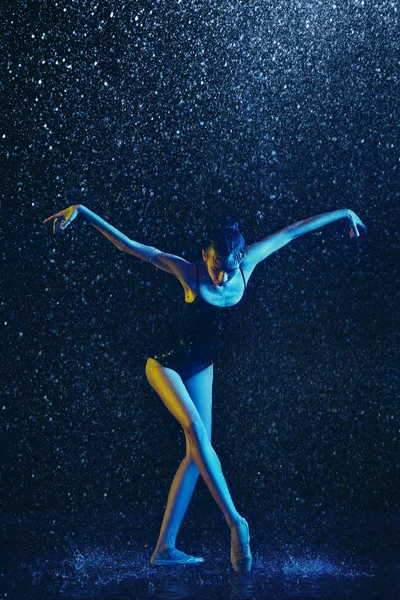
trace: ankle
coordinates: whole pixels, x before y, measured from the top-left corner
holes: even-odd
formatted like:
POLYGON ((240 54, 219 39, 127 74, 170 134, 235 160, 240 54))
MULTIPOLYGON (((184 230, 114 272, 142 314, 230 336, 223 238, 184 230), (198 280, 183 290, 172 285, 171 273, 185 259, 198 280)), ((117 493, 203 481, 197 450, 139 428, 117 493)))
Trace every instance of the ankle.
POLYGON ((236 528, 242 524, 244 520, 244 518, 240 515, 238 514, 236 517, 229 522, 228 521, 228 525, 231 530, 236 528))
POLYGON ((166 543, 161 544, 157 545, 153 553, 154 554, 158 554, 156 555, 162 554, 167 551, 172 549, 175 548, 175 545, 170 544, 166 543))

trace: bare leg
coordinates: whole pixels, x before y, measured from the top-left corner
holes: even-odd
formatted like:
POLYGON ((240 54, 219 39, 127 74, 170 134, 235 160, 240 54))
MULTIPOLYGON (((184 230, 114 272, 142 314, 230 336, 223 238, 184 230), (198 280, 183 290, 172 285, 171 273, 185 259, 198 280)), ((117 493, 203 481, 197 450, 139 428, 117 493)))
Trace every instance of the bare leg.
MULTIPOLYGON (((186 455, 179 467, 172 482, 159 536, 153 556, 163 552, 167 549, 175 547, 177 534, 191 499, 200 472, 191 456, 189 443, 187 441, 186 455)), ((209 440, 211 440, 212 412, 212 395, 213 365, 200 372, 185 382, 185 386, 198 411, 206 429, 209 440)))
MULTIPOLYGON (((190 454, 190 447, 187 441, 186 446, 186 455, 179 467, 172 482, 158 540, 152 557, 163 552, 168 548, 175 548, 176 538, 184 516, 189 505, 199 475, 199 471, 190 454)), ((185 381, 185 386, 198 411, 206 429, 208 437, 211 441, 213 365, 212 365, 185 381)))
POLYGON ((153 554, 155 555, 163 552, 167 549, 176 547, 176 537, 192 496, 198 478, 199 472, 195 464, 189 457, 185 457, 181 463, 175 475, 169 491, 168 499, 158 540, 153 554))
POLYGON ((197 409, 179 375, 174 371, 164 367, 153 359, 148 359, 146 367, 146 374, 149 382, 161 398, 169 410, 177 419, 183 427, 188 445, 189 455, 195 464, 214 498, 221 509, 230 527, 233 527, 242 520, 235 507, 222 471, 220 462, 217 455, 212 447, 204 424, 197 409))

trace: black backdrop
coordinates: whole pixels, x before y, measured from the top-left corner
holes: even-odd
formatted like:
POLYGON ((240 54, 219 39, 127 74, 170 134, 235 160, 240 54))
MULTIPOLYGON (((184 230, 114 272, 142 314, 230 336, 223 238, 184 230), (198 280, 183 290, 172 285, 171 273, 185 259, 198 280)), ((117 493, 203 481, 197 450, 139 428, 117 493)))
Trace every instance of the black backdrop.
MULTIPOLYGON (((298 220, 337 208, 352 207, 368 226, 368 235, 350 241, 346 219, 296 240, 256 268, 249 285, 249 310, 232 330, 232 339, 216 365, 214 442, 238 507, 252 520, 303 510, 316 517, 344 512, 397 515, 398 508, 398 264, 398 149, 399 133, 398 12, 394 3, 335 2, 214 3, 201 0, 188 3, 44 2, 21 2, 1 19, 3 52, 8 61, 4 81, 1 144, 5 190, 2 196, 2 326, 4 339, 2 399, 3 515, 116 511, 130 511, 157 530, 171 479, 185 449, 181 432, 146 381, 143 370, 149 341, 179 316, 180 284, 168 275, 119 251, 79 217, 61 236, 52 236, 51 226, 40 224, 47 216, 73 203, 82 203, 134 239, 189 258, 199 257, 203 228, 227 214, 237 219, 248 243, 298 220)), ((191 511, 220 515, 204 486, 200 484, 191 511)))

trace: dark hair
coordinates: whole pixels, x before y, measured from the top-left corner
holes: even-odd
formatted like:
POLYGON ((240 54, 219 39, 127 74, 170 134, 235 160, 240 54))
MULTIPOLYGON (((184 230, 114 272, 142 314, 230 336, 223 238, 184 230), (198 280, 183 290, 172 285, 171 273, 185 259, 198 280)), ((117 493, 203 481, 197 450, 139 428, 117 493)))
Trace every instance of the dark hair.
POLYGON ((220 261, 224 269, 230 269, 234 263, 241 262, 244 256, 245 242, 243 237, 239 230, 238 223, 231 218, 227 217, 224 221, 223 225, 212 229, 206 237, 203 248, 207 254, 212 251, 220 261))

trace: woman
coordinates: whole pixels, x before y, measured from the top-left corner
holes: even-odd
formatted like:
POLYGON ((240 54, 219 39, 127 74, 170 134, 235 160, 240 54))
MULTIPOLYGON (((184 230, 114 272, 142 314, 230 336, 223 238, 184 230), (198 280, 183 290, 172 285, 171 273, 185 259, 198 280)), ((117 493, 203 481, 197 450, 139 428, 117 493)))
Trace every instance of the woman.
POLYGON ((203 558, 188 555, 174 548, 177 534, 200 473, 224 515, 231 532, 231 561, 236 572, 250 572, 252 561, 248 522, 237 512, 224 477, 219 459, 211 444, 211 420, 213 361, 223 310, 239 304, 244 296, 249 278, 257 264, 297 237, 342 218, 348 218, 351 224, 350 236, 359 235, 358 226, 365 227, 354 211, 346 209, 330 212, 297 222, 247 247, 235 221, 231 221, 210 237, 202 248, 202 261, 193 263, 130 239, 83 205, 74 205, 49 217, 44 223, 53 220, 53 233, 61 232, 80 214, 121 250, 151 263, 158 268, 176 276, 183 286, 185 294, 185 310, 184 317, 168 347, 147 359, 146 374, 148 381, 183 428, 186 439, 186 455, 179 467, 172 483, 158 541, 150 560, 154 565, 203 563, 203 558))

